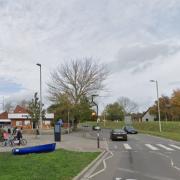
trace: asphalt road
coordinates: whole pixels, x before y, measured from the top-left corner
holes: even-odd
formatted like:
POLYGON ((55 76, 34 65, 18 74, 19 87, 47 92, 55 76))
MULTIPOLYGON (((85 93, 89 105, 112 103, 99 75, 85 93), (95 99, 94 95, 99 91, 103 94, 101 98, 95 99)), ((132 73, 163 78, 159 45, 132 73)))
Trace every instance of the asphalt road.
MULTIPOLYGON (((107 139, 108 147, 110 152, 103 158, 108 160, 104 160, 104 164, 102 163, 93 171, 89 177, 89 179, 96 180, 180 180, 180 143, 162 138, 142 134, 132 135, 128 135, 128 141, 114 141, 112 142, 109 138, 109 130, 104 130, 101 132, 101 136, 107 139)), ((93 136, 96 136, 95 132, 93 136)))

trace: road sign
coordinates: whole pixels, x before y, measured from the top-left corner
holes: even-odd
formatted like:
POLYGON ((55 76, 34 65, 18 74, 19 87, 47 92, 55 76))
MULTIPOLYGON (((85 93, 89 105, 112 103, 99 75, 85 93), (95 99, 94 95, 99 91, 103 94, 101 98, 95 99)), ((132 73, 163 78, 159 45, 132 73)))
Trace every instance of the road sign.
POLYGON ((125 124, 127 125, 131 125, 132 124, 132 120, 131 116, 125 116, 125 124))

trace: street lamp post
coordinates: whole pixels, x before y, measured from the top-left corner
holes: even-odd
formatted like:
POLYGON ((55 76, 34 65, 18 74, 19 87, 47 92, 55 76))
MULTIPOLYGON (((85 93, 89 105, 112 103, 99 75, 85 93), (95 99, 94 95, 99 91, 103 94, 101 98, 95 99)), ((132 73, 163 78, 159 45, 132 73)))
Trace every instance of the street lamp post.
POLYGON ((40 115, 39 120, 41 130, 42 128, 42 77, 41 68, 41 64, 39 63, 35 64, 40 67, 40 115))
POLYGON ((159 127, 159 131, 161 132, 162 131, 161 126, 161 122, 160 111, 159 98, 159 94, 158 85, 158 81, 156 80, 150 80, 150 82, 155 82, 156 84, 157 97, 158 109, 158 113, 159 127))

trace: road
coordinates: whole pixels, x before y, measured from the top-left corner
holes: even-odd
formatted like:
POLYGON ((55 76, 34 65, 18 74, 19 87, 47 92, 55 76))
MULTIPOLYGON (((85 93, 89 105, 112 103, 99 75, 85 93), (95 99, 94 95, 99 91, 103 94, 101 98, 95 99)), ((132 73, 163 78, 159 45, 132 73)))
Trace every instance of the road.
POLYGON ((180 180, 180 143, 162 138, 142 134, 132 135, 128 135, 128 141, 113 141, 109 140, 109 130, 104 130, 100 135, 107 139, 108 149, 109 147, 109 154, 104 158, 110 158, 105 161, 104 166, 102 162, 94 171, 89 177, 89 179, 96 180, 180 180))

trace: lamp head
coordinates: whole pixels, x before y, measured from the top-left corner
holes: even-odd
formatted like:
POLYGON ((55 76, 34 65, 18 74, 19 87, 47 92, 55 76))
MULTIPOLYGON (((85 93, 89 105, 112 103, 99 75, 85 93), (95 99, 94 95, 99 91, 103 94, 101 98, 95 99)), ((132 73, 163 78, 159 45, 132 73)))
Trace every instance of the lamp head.
POLYGON ((36 65, 41 67, 41 65, 42 64, 38 63, 36 65))
POLYGON ((150 82, 157 82, 154 80, 150 80, 150 82))
POLYGON ((98 94, 94 94, 91 96, 95 97, 96 96, 100 96, 98 94))

